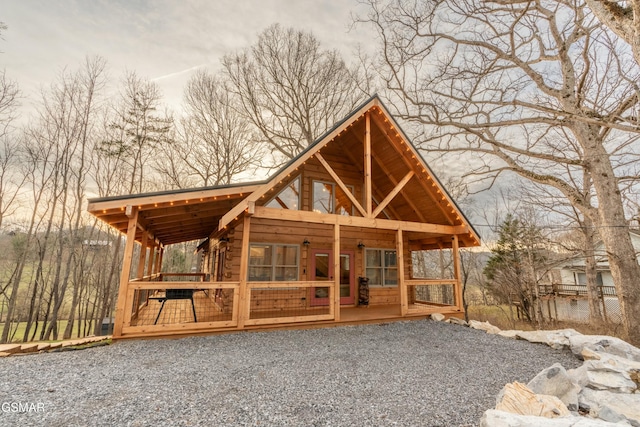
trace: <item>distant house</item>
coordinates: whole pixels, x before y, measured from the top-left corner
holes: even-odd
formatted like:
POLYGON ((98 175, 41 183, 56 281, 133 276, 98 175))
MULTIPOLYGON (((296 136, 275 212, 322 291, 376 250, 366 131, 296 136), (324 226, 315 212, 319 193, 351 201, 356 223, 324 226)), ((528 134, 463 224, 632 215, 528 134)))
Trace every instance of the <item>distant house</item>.
POLYGON ((88 211, 128 236, 115 317, 114 338, 252 329, 282 325, 303 325, 372 322, 403 318, 421 318, 435 312, 458 317, 463 315, 459 247, 479 246, 479 236, 378 98, 373 96, 268 179, 260 182, 94 199, 89 201, 88 211), (200 239, 200 272, 165 274, 161 269, 164 249, 167 245, 200 239), (430 279, 415 277, 411 263, 413 250, 449 250, 453 257, 453 277, 430 279))
MULTIPOLYGON (((581 255, 577 255, 555 265, 550 271, 552 283, 559 284, 569 287, 571 286, 578 287, 586 287, 585 257, 581 255)), ((603 286, 615 286, 612 278, 608 258, 604 245, 601 241, 596 244, 594 249, 594 253, 596 260, 597 280, 598 285, 603 286)), ((640 231, 636 230, 630 230, 630 235, 636 254, 640 253, 640 231)))
MULTIPOLYGON (((545 298, 554 297, 554 305, 553 310, 549 309, 548 315, 552 318, 559 320, 566 320, 587 321, 589 317, 589 308, 586 300, 587 294, 586 261, 584 255, 577 255, 556 264, 549 270, 550 284, 541 286, 541 293, 545 298)), ((617 321, 620 317, 620 309, 606 251, 603 243, 601 241, 596 244, 594 251, 596 262, 596 283, 599 287, 599 294, 601 307, 607 319, 617 321)), ((630 230, 630 236, 637 255, 640 253, 640 230, 630 230)))

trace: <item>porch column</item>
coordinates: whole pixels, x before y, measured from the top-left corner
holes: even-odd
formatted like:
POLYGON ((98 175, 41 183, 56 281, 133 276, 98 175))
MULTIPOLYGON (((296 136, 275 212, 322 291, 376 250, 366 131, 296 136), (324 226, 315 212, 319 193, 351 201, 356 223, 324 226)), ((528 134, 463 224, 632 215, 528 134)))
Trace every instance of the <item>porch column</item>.
POLYGON ((453 261, 454 279, 456 280, 455 289, 455 299, 456 305, 459 311, 463 311, 462 296, 462 290, 461 271, 460 264, 459 243, 458 236, 454 235, 452 238, 452 251, 453 261))
POLYGON ((137 228, 138 211, 135 207, 127 206, 127 214, 129 218, 127 231, 126 244, 123 259, 123 264, 120 279, 119 291, 116 306, 116 313, 114 323, 113 337, 118 338, 122 336, 122 331, 125 314, 127 307, 128 286, 136 234, 137 228))
POLYGON ((333 254, 334 266, 333 265, 334 277, 334 292, 333 294, 334 298, 333 302, 334 306, 334 321, 339 323, 340 319, 340 276, 341 278, 340 269, 340 226, 337 222, 334 225, 333 254))
POLYGON ((154 273, 157 274, 161 273, 162 262, 164 250, 164 246, 163 245, 159 245, 159 249, 157 258, 156 259, 156 263, 154 273))
POLYGON ((149 245, 149 256, 147 264, 147 271, 146 275, 149 276, 153 274, 153 267, 154 261, 156 254, 156 245, 155 240, 152 240, 149 245))
POLYGON ((244 328, 245 321, 249 318, 250 302, 249 289, 247 285, 248 277, 248 272, 250 232, 250 216, 244 216, 243 224, 242 243, 241 247, 240 266, 239 276, 240 280, 239 287, 239 300, 237 305, 234 297, 234 312, 237 308, 237 314, 238 328, 240 329, 244 328))
POLYGON ((148 233, 145 231, 143 231, 139 257, 136 277, 139 279, 143 278, 144 274, 144 270, 146 259, 147 247, 148 233))
POLYGON ((400 294, 400 312, 401 316, 406 316, 408 312, 408 299, 407 286, 405 280, 405 270, 403 242, 403 232, 400 226, 397 231, 396 238, 397 267, 398 271, 398 286, 400 294))

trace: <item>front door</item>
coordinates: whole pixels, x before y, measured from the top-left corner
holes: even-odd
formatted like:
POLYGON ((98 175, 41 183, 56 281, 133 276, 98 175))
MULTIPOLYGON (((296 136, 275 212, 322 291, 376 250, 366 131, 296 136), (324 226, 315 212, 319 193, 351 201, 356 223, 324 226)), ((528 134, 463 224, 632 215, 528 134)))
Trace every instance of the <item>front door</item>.
MULTIPOLYGON (((332 250, 323 250, 320 249, 311 251, 311 281, 327 281, 327 287, 323 287, 311 288, 311 305, 329 305, 329 297, 328 286, 333 286, 334 278, 334 263, 332 250)), ((354 304, 355 300, 354 259, 354 252, 345 251, 340 253, 340 304, 345 305, 354 304)))

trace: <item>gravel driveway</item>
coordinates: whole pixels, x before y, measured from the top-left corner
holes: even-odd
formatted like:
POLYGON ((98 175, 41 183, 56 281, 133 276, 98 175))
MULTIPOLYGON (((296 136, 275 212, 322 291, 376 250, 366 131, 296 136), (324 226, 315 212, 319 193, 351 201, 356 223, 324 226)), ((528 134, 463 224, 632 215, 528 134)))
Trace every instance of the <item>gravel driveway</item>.
POLYGON ((127 341, 80 351, 62 352, 0 359, 0 426, 46 425, 53 426, 83 425, 130 426, 156 425, 365 426, 389 425, 410 426, 444 426, 477 425, 484 411, 495 405, 495 396, 506 383, 516 381, 527 382, 542 369, 558 361, 568 369, 581 364, 569 351, 554 350, 544 345, 508 339, 461 326, 424 320, 384 324, 304 330, 240 333, 204 337, 127 341), (10 403, 31 403, 39 412, 12 412, 10 403))

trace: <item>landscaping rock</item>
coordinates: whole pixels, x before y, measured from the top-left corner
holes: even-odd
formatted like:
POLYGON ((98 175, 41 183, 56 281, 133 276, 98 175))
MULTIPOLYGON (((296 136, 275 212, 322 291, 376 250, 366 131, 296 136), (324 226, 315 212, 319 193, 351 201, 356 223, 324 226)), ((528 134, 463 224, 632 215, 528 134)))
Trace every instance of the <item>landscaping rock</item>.
POLYGON ((501 330, 497 327, 493 325, 488 322, 482 322, 474 320, 470 320, 469 323, 469 327, 470 327, 474 329, 482 330, 488 333, 493 334, 498 334, 501 330))
POLYGON ((557 396, 563 402, 570 411, 578 411, 578 393, 582 390, 580 386, 572 382, 564 367, 558 363, 542 371, 526 385, 536 394, 557 396))
POLYGON ((606 421, 615 422, 628 421, 629 424, 635 427, 640 427, 640 394, 636 393, 632 394, 622 394, 604 390, 593 390, 585 387, 580 394, 580 405, 585 409, 589 410, 589 415, 606 421))
POLYGON ((519 330, 502 330, 497 334, 503 337, 513 339, 517 339, 517 334, 523 331, 519 330))
POLYGON ((455 317, 450 317, 450 318, 446 320, 446 322, 463 326, 468 326, 468 324, 464 319, 460 319, 455 317))
POLYGON ((608 390, 620 393, 633 393, 637 388, 637 384, 632 380, 630 375, 627 370, 623 367, 611 365, 601 360, 589 360, 584 362, 581 367, 568 371, 568 374, 572 381, 582 387, 587 387, 598 390, 608 390))
POLYGON ((570 346, 570 337, 575 336, 580 336, 581 334, 573 329, 562 329, 564 330, 544 331, 545 330, 537 331, 522 331, 516 334, 516 337, 522 339, 535 343, 544 343, 555 349, 561 349, 570 346))
POLYGON ((565 404, 556 396, 544 395, 535 393, 525 385, 517 382, 506 385, 500 393, 498 399, 495 409, 501 411, 522 415, 532 415, 550 418, 569 416, 570 413, 565 404))
POLYGON ((484 414, 480 422, 480 427, 620 427, 620 424, 616 424, 596 419, 592 419, 584 417, 572 416, 557 418, 546 418, 534 416, 512 414, 507 412, 495 410, 487 410, 484 414))
POLYGON ((435 321, 442 321, 446 318, 445 317, 443 314, 439 313, 434 313, 432 314, 431 314, 430 318, 435 321))
POLYGON ((587 335, 574 335, 569 338, 571 351, 578 357, 582 357, 582 352, 584 348, 600 353, 607 353, 622 357, 633 361, 640 362, 640 349, 618 338, 609 336, 587 335))

